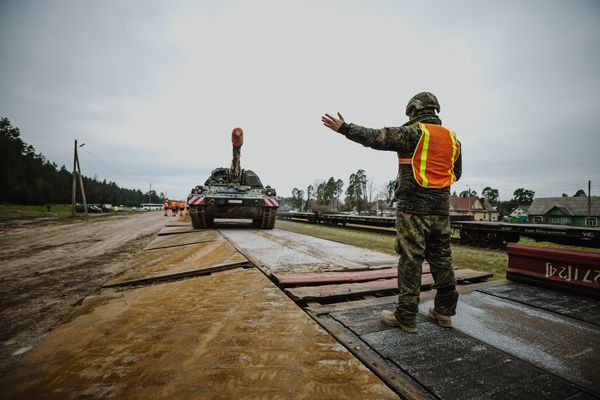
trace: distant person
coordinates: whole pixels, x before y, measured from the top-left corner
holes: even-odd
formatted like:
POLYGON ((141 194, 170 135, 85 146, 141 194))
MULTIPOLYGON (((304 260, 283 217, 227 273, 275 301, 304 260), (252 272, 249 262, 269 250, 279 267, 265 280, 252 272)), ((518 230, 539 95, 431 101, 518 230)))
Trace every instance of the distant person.
POLYGON ((178 202, 176 200, 172 200, 171 204, 172 216, 175 217, 177 216, 178 206, 178 202))
POLYGON ((47 207, 47 212, 50 213, 51 211, 51 204, 47 204, 46 209, 47 207))
POLYGON ((460 178, 462 171, 461 146, 454 133, 441 125, 441 121, 437 114, 440 110, 439 102, 432 93, 422 92, 411 98, 406 108, 409 121, 400 127, 372 129, 345 122, 340 112, 337 118, 327 114, 321 117, 324 125, 351 140, 374 149, 398 152, 399 166, 395 196, 398 204, 396 225, 397 235, 395 249, 399 255, 398 272, 399 294, 395 312, 384 310, 379 316, 386 324, 399 327, 406 332, 413 333, 417 331, 416 318, 418 311, 423 260, 428 260, 435 283, 433 287, 437 289, 434 304, 429 310, 429 315, 444 327, 452 327, 451 316, 455 314, 458 296, 451 258, 449 212, 450 185, 460 178))
POLYGON ((180 201, 179 204, 179 213, 180 217, 182 217, 185 209, 185 203, 182 201, 180 201))
POLYGON ((167 199, 165 199, 163 203, 164 211, 164 216, 166 217, 168 216, 169 206, 169 200, 167 199))

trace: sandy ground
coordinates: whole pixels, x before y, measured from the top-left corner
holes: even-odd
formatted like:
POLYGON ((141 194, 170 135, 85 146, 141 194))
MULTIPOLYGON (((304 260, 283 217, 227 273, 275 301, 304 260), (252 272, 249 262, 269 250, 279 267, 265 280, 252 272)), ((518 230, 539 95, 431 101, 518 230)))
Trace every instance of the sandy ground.
POLYGON ((80 305, 85 297, 99 292, 103 282, 126 268, 128 260, 154 238, 167 221, 160 211, 130 214, 93 217, 86 220, 63 220, 39 222, 18 222, 0 225, 0 377, 12 368, 19 359, 80 305))

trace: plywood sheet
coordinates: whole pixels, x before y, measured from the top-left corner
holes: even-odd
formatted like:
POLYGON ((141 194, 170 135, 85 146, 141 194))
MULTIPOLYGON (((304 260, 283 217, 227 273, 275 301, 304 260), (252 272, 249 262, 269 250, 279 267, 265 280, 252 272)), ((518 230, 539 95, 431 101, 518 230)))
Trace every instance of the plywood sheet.
POLYGON ((193 271, 215 268, 220 269, 225 265, 246 262, 246 258, 239 253, 234 247, 222 238, 209 242, 141 252, 132 259, 130 268, 106 282, 104 286, 111 286, 147 280, 174 275, 183 275, 193 271))
POLYGON ((167 226, 161 229, 158 234, 159 236, 175 234, 179 234, 197 231, 190 225, 187 226, 183 226, 169 227, 167 226))
POLYGON ((42 343, 24 357, 16 368, 0 379, 0 399, 51 399, 87 398, 122 399, 357 399, 398 399, 394 393, 256 269, 236 269, 215 275, 156 285, 120 292, 118 298, 100 299, 96 304, 85 302, 79 315, 51 332, 42 343))
POLYGON ((323 239, 276 229, 267 231, 248 229, 222 229, 219 231, 245 253, 251 255, 253 262, 269 274, 284 271, 303 272, 316 270, 320 271, 345 270, 362 270, 374 265, 397 265, 397 257, 382 253, 323 239))
POLYGON ((197 231, 179 235, 168 235, 158 236, 146 246, 144 250, 150 250, 185 245, 210 241, 218 239, 220 236, 217 231, 211 230, 200 230, 197 231))

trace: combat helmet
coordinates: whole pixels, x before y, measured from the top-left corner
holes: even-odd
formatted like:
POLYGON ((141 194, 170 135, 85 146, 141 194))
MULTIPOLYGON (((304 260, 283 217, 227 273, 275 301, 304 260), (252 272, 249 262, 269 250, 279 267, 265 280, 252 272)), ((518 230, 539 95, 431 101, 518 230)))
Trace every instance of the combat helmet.
POLYGON ((415 115, 420 113, 424 110, 434 110, 439 113, 440 111, 440 105, 436 96, 429 92, 422 92, 413 96, 409 101, 406 107, 406 114, 410 119, 415 115))

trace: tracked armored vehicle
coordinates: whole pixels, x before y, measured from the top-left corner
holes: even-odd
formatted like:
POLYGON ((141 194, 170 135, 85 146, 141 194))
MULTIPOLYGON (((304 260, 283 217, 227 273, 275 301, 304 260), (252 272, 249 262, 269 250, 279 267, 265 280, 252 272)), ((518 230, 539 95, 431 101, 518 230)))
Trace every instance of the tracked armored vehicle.
POLYGON ((241 148, 243 144, 243 132, 241 128, 235 128, 232 133, 233 158, 230 168, 218 168, 212 171, 210 176, 203 185, 194 187, 187 199, 192 224, 195 229, 201 229, 211 227, 215 218, 240 219, 251 219, 254 226, 263 229, 273 229, 279 204, 275 189, 268 186, 264 187, 259 178, 253 171, 241 169, 240 164, 241 148))

